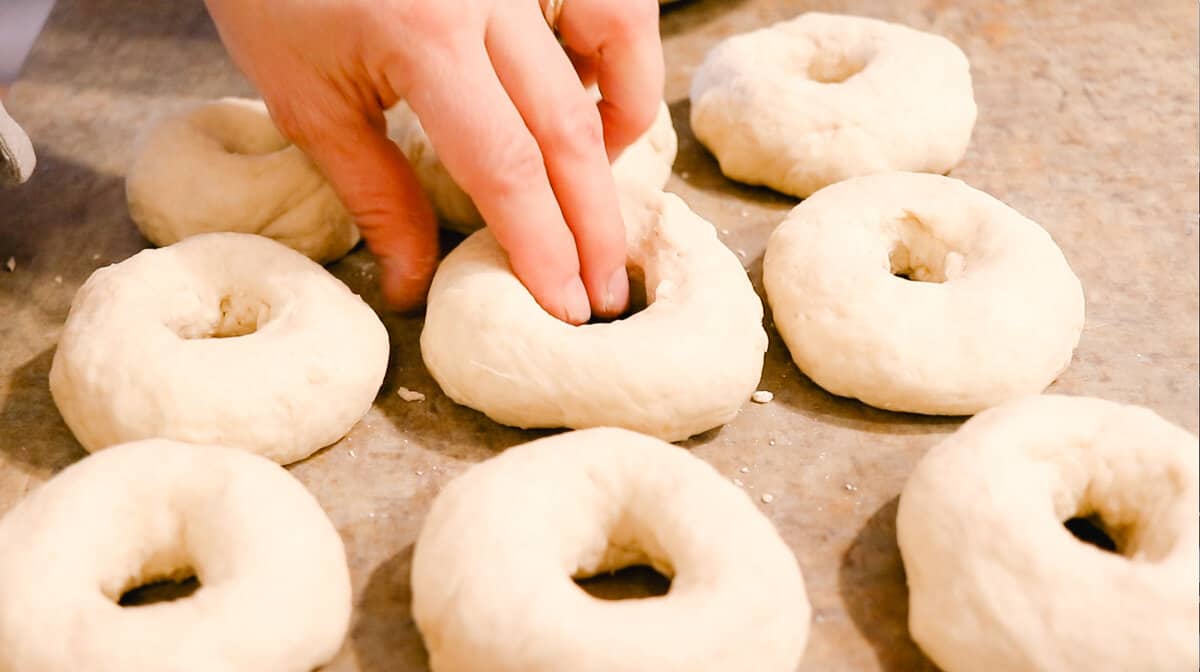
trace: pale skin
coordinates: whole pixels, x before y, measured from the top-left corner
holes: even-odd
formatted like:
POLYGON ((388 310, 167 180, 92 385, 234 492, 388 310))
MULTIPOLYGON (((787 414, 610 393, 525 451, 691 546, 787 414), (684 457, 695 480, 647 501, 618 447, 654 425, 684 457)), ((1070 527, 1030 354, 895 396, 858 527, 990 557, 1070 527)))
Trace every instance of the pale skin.
POLYGON ((386 137, 383 111, 403 98, 414 109, 448 171, 471 197, 508 256, 514 271, 545 310, 570 324, 619 315, 628 305, 624 231, 609 162, 651 125, 662 97, 664 72, 656 0, 565 0, 558 24, 559 41, 548 27, 537 0, 207 0, 208 8, 234 61, 258 88, 279 128, 316 162, 352 213, 370 249, 379 260, 383 293, 397 310, 421 305, 438 256, 436 220, 405 156, 386 137), (603 99, 597 106, 583 85, 598 82, 603 99))

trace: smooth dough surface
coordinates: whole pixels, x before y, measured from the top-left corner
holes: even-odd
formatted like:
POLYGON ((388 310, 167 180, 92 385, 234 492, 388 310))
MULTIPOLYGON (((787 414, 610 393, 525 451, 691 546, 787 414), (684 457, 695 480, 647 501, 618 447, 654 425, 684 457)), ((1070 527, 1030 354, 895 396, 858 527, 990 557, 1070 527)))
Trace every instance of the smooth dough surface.
POLYGON ((332 262, 348 253, 359 241, 359 233, 350 214, 309 157, 280 134, 261 101, 229 98, 198 105, 158 121, 141 136, 125 182, 130 216, 149 241, 163 247, 195 234, 213 232, 256 233, 276 240, 321 263, 332 262))
POLYGON ((75 297, 51 367, 50 388, 62 416, 85 449, 94 451, 131 440, 158 437, 243 448, 285 464, 305 457, 342 437, 369 409, 383 379, 389 355, 388 333, 372 309, 318 264, 270 239, 250 234, 216 233, 193 236, 165 248, 143 251, 124 261, 94 272, 75 297))
POLYGON ((209 672, 309 672, 335 655, 349 626, 352 588, 341 539, 313 496, 282 468, 264 459, 238 450, 155 439, 121 445, 78 461, 32 492, 0 521, 0 672, 129 672, 134 671, 209 672), (194 574, 202 585, 189 596, 149 605, 122 608, 117 602, 126 590, 157 581, 184 578, 194 574))
MULTIPOLYGON (((444 227, 467 234, 484 227, 484 222, 470 197, 458 186, 438 157, 414 112, 402 101, 386 113, 389 135, 407 157, 444 227)), ((628 184, 638 187, 662 188, 668 181, 676 154, 678 142, 668 107, 664 101, 652 126, 623 152, 613 164, 612 169, 619 188, 628 184)))
POLYGON ((764 284, 778 329, 799 368, 825 390, 889 410, 931 414, 970 414, 1010 399, 1043 391, 1068 365, 1084 324, 1084 298, 1081 285, 1048 232, 996 199, 957 180, 929 174, 891 173, 852 179, 824 189, 794 208, 770 237, 764 259, 764 284))
POLYGON ((711 50, 695 74, 691 88, 691 125, 697 138, 715 154, 725 175, 746 184, 762 185, 803 198, 825 186, 856 176, 896 170, 944 173, 960 161, 967 148, 977 115, 967 58, 958 47, 945 38, 874 19, 809 12, 794 19, 726 39, 711 50))
POLYGON ((1198 669, 1198 583, 1200 579, 1198 544, 1197 438, 1146 409, 1090 398, 1034 395, 981 413, 923 457, 905 487, 899 502, 897 533, 910 591, 909 626, 914 640, 946 672, 1002 670, 1008 672, 1123 670, 1163 672, 1198 669), (1078 540, 1062 524, 1070 518, 1097 517, 1118 546, 1116 554, 1078 540))
POLYGON ((614 323, 571 326, 545 312, 513 273, 503 250, 488 229, 471 235, 446 257, 434 276, 420 344, 426 367, 451 399, 481 411, 499 423, 521 427, 571 427, 620 426, 675 442, 731 421, 753 392, 760 378, 767 338, 762 326, 762 305, 738 259, 721 243, 711 225, 690 211, 678 197, 661 192, 642 191, 623 195, 622 206, 631 276, 643 278, 648 308, 614 323))
POLYGON ((518 446, 468 470, 439 493, 415 545, 412 570, 413 616, 429 651, 434 672, 644 672, 650 670, 689 672, 794 672, 805 648, 811 612, 800 570, 791 551, 744 491, 688 451, 630 431, 604 428, 567 433, 518 446), (611 602, 592 597, 571 581, 638 564, 650 565, 672 581, 667 595, 611 602))

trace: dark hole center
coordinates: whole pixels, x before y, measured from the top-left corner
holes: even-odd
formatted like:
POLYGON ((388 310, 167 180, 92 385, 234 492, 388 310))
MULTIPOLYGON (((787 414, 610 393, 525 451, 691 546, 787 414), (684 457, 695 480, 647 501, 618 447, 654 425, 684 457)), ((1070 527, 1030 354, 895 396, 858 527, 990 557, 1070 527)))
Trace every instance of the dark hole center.
POLYGON ((609 573, 583 579, 575 579, 576 584, 591 596, 605 600, 635 599, 664 596, 668 593, 671 583, 670 579, 648 566, 642 565, 634 565, 609 573))
POLYGON ((189 597, 202 586, 199 581, 194 575, 180 580, 165 580, 153 582, 132 588, 121 595, 118 604, 123 607, 134 607, 174 601, 189 597))
POLYGON ((1082 542, 1090 544, 1108 552, 1119 553, 1118 545, 1116 543, 1104 528, 1103 522, 1096 516, 1088 516, 1084 517, 1074 517, 1064 522, 1064 526, 1075 537, 1082 542))

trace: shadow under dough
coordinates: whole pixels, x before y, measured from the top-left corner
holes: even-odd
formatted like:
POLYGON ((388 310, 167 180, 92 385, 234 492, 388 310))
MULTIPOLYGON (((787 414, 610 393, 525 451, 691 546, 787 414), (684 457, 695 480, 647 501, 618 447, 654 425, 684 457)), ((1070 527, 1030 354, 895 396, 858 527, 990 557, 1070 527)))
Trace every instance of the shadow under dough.
POLYGON ((896 540, 896 519, 899 497, 894 497, 873 514, 860 530, 844 554, 839 568, 838 590, 848 613, 857 628, 872 646, 881 670, 888 672, 937 672, 938 668, 923 654, 908 633, 908 593, 904 570, 896 540))
POLYGON ((14 371, 9 382, 9 393, 0 410, 0 451, 6 454, 12 461, 48 476, 85 457, 87 453, 78 443, 60 415, 50 393, 48 376, 54 353, 53 346, 29 360, 14 371))
POLYGON ((413 551, 413 546, 409 545, 382 563, 372 572, 357 609, 350 637, 361 672, 422 672, 428 670, 428 656, 412 616, 411 608, 412 594, 410 579, 413 551))

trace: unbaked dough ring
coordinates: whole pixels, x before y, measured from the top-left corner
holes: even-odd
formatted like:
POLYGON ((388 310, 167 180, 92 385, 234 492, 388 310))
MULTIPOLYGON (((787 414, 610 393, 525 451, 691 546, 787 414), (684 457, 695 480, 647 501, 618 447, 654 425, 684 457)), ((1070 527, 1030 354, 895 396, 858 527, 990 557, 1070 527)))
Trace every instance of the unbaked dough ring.
POLYGON ((961 50, 945 38, 898 25, 861 17, 808 13, 797 18, 724 40, 711 51, 694 76, 691 89, 691 125, 697 138, 715 154, 726 177, 746 183, 765 186, 803 198, 825 186, 856 176, 896 170, 945 173, 962 159, 977 118, 968 61, 961 50))
POLYGON ((433 672, 644 672, 650 670, 794 672, 805 648, 811 613, 798 563, 769 521, 740 489, 687 451, 623 429, 591 429, 545 438, 515 448, 474 467, 445 487, 436 499, 415 545, 412 569, 413 617, 428 647, 433 672), (606 602, 592 597, 571 581, 639 564, 649 565, 673 580, 665 597, 606 602))
POLYGON ((50 390, 63 417, 84 448, 91 452, 131 440, 157 437, 243 448, 285 464, 294 462, 341 438, 369 409, 383 379, 390 351, 387 332, 371 308, 320 266, 269 238, 247 234, 215 233, 194 236, 166 248, 143 251, 125 261, 96 271, 75 296, 50 372, 50 390))
POLYGON ((262 458, 233 449, 154 439, 115 447, 74 464, 31 493, 0 521, 0 670, 6 672, 122 672, 160 670, 175 672, 308 672, 333 657, 345 636, 351 616, 351 585, 341 539, 313 496, 285 470, 262 458), (194 574, 202 585, 190 596, 151 605, 121 608, 117 600, 130 588, 162 580, 181 579, 194 574))
MULTIPOLYGON (((389 135, 407 157, 441 221, 446 228, 468 235, 485 225, 471 198, 456 183, 439 159, 415 114, 406 103, 401 102, 387 112, 389 135)), ((629 184, 639 187, 662 188, 669 179, 677 150, 677 138, 668 108, 665 101, 651 127, 637 140, 628 147, 612 165, 613 175, 619 187, 629 184)))
POLYGON ((514 275, 502 248, 487 229, 472 234, 445 258, 434 276, 420 344, 426 367, 451 399, 481 411, 499 423, 526 428, 620 426, 674 442, 729 422, 754 391, 760 378, 767 338, 762 326, 762 305, 737 258, 719 241, 711 225, 697 216, 675 195, 646 190, 624 194, 622 205, 632 277, 643 276, 648 308, 613 323, 572 326, 546 313, 514 275))
POLYGON ((33 146, 27 134, 7 112, 1 100, 0 103, 0 187, 12 184, 22 183, 28 180, 36 166, 36 157, 33 146))
POLYGON ((130 215, 144 235, 157 246, 169 245, 194 234, 212 232, 254 233, 272 238, 323 264, 343 256, 359 242, 359 233, 349 212, 308 156, 281 136, 261 101, 229 98, 198 105, 154 123, 141 138, 125 182, 130 215))
POLYGON ((1035 395, 981 413, 922 458, 898 502, 897 535, 910 589, 909 626, 913 638, 940 668, 948 671, 1003 670, 1007 672, 1121 670, 1164 672, 1198 669, 1198 583, 1200 579, 1198 544, 1197 438, 1148 410, 1096 399, 1035 395), (1118 546, 1115 554, 1078 540, 1062 526, 1066 519, 1096 515, 1118 546))
POLYGON ((824 189, 798 205, 770 237, 764 259, 764 284, 776 325, 799 368, 823 389, 885 409, 930 414, 970 414, 1010 399, 1043 391, 1068 365, 1084 324, 1084 299, 1081 285, 1047 231, 996 199, 957 180, 929 174, 895 173, 856 178, 824 189))

